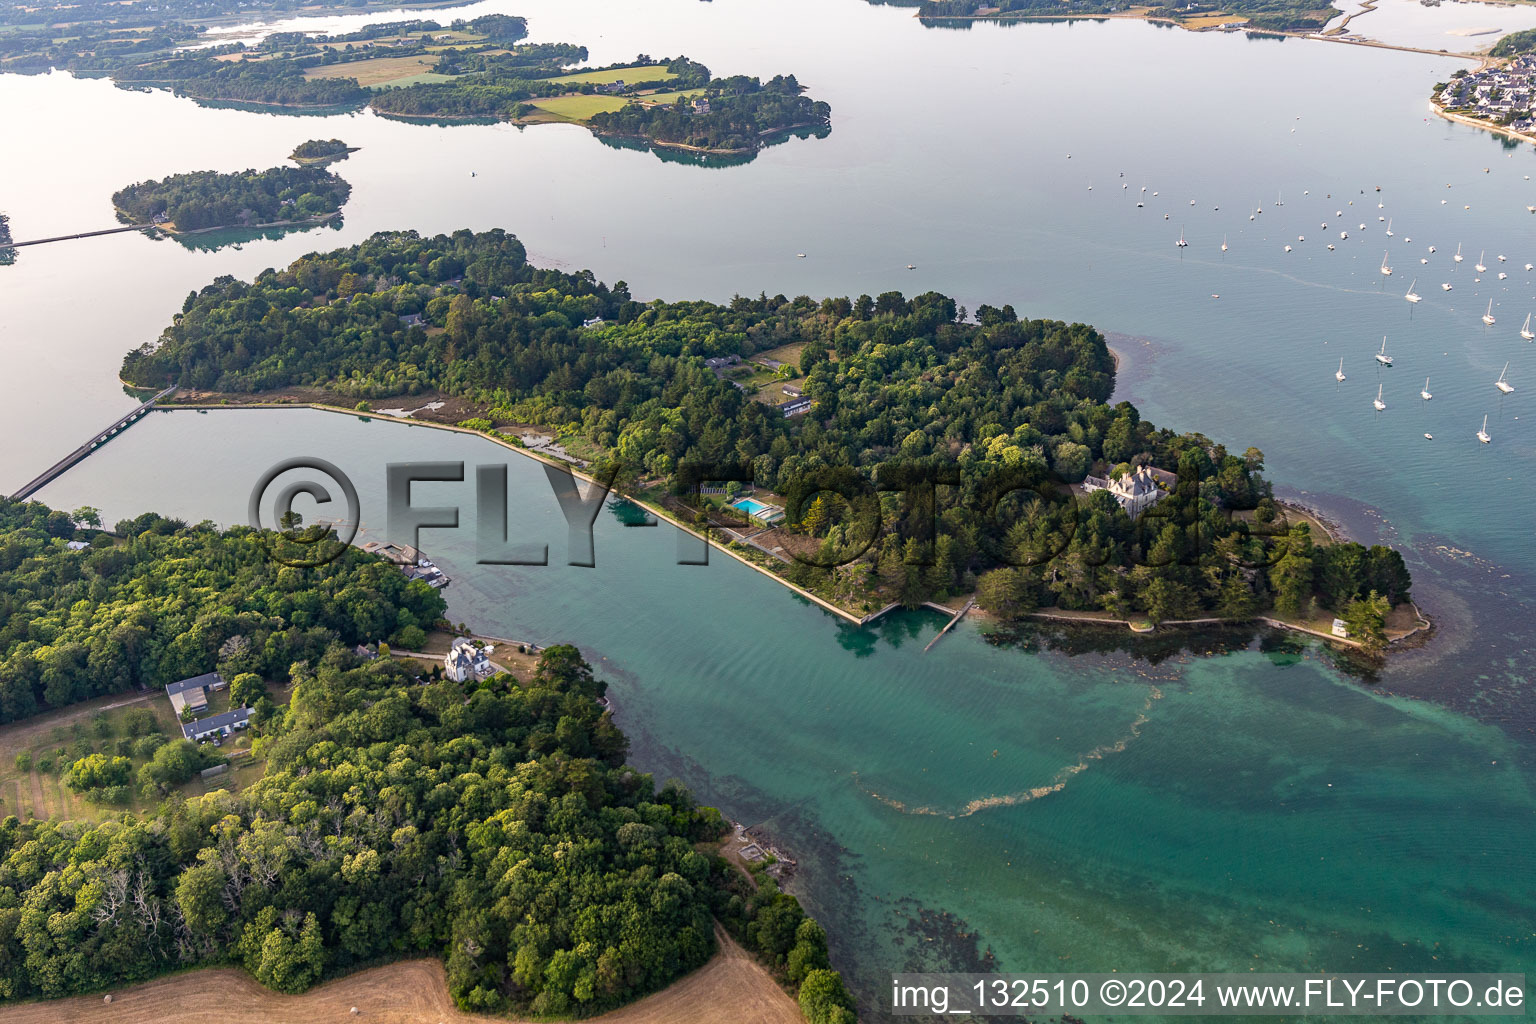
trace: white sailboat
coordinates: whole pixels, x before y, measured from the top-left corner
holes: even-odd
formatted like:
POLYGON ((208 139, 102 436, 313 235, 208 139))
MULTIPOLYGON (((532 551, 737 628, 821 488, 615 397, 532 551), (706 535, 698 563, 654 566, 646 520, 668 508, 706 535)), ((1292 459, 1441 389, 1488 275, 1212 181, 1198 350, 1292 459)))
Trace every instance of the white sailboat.
POLYGON ((1380 273, 1385 276, 1390 276, 1393 272, 1392 268, 1388 265, 1388 254, 1384 251, 1384 256, 1380 268, 1380 273))
POLYGON ((1387 407, 1382 398, 1382 385, 1379 385, 1378 391, 1378 395, 1373 402, 1374 408, 1378 411, 1384 411, 1387 407))
POLYGON ((1507 378, 1508 361, 1494 386, 1504 394, 1512 393, 1515 389, 1507 382, 1507 378))
POLYGON ((1176 245, 1179 248, 1187 247, 1188 243, 1184 236, 1184 233, 1181 227, 1181 233, 1176 245))
POLYGON ((1386 343, 1388 339, 1384 336, 1381 348, 1375 356, 1376 361, 1381 364, 1387 366, 1392 365, 1393 360, 1391 356, 1386 353, 1386 343))
POLYGON ((1476 436, 1481 443, 1486 444, 1491 443, 1491 437, 1486 430, 1487 424, 1487 416, 1486 413, 1482 428, 1477 432, 1476 436))
POLYGON ((1487 268, 1484 262, 1485 251, 1480 253, 1479 260, 1475 265, 1475 269, 1478 273, 1482 273, 1486 272, 1487 268))
POLYGON ((1430 379, 1427 375, 1424 387, 1421 391, 1421 398, 1426 401, 1430 400, 1434 397, 1429 390, 1429 381, 1430 379))
POLYGON ((1536 332, 1533 332, 1531 328, 1532 315, 1528 313, 1528 317, 1520 332, 1521 337, 1528 341, 1536 340, 1536 332))
POLYGON ((1482 317, 1482 321, 1487 325, 1492 326, 1496 321, 1491 312, 1493 301, 1491 298, 1489 302, 1488 310, 1482 317))
POLYGON ((1336 381, 1341 382, 1345 381, 1347 379, 1343 369, 1343 360, 1341 356, 1339 367, 1335 374, 1336 381))
POLYGON ((1458 263, 1463 262, 1463 256, 1461 252, 1461 243, 1458 243, 1457 251, 1453 256, 1453 260, 1458 263))
POLYGON ((1224 253, 1228 251, 1228 245, 1226 240, 1226 236, 1224 235, 1222 244, 1221 245, 1221 251, 1224 253))
POLYGON ((1420 302, 1422 297, 1414 290, 1416 283, 1416 277, 1411 284, 1405 295, 1405 300, 1411 303, 1416 303, 1420 302))
POLYGON ((1277 198, 1275 206, 1279 207, 1284 205, 1282 197, 1282 191, 1277 189, 1277 198))
POLYGON ((1452 285, 1447 282, 1441 284, 1442 290, 1448 292, 1452 290, 1452 285))
POLYGON ((1393 237, 1394 234, 1392 230, 1392 221, 1390 218, 1388 221, 1388 226, 1385 233, 1389 237, 1393 237))

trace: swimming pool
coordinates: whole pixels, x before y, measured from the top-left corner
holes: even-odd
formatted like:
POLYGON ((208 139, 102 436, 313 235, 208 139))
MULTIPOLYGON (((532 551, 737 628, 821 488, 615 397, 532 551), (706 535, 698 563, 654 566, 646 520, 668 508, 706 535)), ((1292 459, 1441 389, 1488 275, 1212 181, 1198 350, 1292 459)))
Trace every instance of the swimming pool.
POLYGON ((737 508, 752 516, 759 517, 770 514, 776 510, 769 506, 749 498, 743 498, 733 503, 733 507, 737 508))

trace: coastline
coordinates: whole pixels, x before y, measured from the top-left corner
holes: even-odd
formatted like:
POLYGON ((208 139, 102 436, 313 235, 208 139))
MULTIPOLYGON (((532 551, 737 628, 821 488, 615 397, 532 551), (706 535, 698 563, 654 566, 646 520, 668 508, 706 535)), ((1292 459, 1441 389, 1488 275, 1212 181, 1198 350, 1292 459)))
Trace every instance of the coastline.
POLYGON ((1448 111, 1437 101, 1432 99, 1429 104, 1437 115, 1447 120, 1478 128, 1524 142, 1536 143, 1536 135, 1519 132, 1508 126, 1498 125, 1489 121, 1448 111))
MULTIPOLYGON (((459 425, 383 415, 314 401, 210 405, 160 402, 157 407, 166 410, 288 410, 303 409, 447 431, 477 437, 537 462, 565 471, 590 484, 599 483, 594 476, 577 466, 512 443, 499 436, 459 425)), ((620 497, 757 572, 844 621, 861 628, 904 606, 894 601, 861 617, 795 584, 737 550, 717 534, 703 536, 690 524, 684 523, 658 505, 612 489, 609 494, 620 497)), ((1167 621, 1153 625, 1144 617, 1117 618, 1101 613, 1067 614, 1058 611, 1029 613, 1023 617, 1086 625, 1124 626, 1140 634, 1161 629, 1232 625, 1258 621, 1275 628, 1306 634, 1341 645, 1359 648, 1360 643, 1305 625, 1263 615, 1234 619, 1215 617, 1167 621)), ((1276 500, 1283 507, 1291 508, 1322 529, 1330 544, 1343 540, 1342 529, 1322 513, 1296 502, 1276 500)), ((992 617, 975 606, 974 594, 955 595, 951 601, 970 600, 961 610, 934 602, 924 602, 922 606, 954 618, 950 626, 973 614, 992 617)), ((1407 632, 1388 638, 1389 647, 1434 626, 1432 622, 1410 601, 1419 624, 1407 632)))

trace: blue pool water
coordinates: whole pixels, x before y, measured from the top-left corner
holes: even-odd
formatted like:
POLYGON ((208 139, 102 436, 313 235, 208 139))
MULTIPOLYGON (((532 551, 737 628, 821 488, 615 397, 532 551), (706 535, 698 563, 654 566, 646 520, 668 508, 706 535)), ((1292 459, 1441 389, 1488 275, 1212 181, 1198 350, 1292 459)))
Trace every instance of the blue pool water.
POLYGON ((740 509, 750 515, 756 516, 760 516, 771 511, 770 507, 749 498, 743 498, 733 503, 733 507, 740 509))

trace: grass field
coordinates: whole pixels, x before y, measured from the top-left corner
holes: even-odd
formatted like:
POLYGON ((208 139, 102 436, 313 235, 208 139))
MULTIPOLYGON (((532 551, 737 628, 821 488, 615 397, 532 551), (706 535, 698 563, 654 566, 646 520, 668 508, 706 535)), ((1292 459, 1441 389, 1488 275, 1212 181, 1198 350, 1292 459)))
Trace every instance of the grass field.
POLYGON ((578 94, 531 101, 535 107, 557 117, 573 121, 585 121, 597 113, 621 110, 630 100, 620 96, 586 95, 578 94))
POLYGON ((618 81, 632 82, 643 81, 669 80, 677 76, 666 70, 666 65, 648 65, 643 66, 595 71, 577 72, 546 80, 554 83, 579 85, 585 83, 606 84, 618 81))
MULTIPOLYGON (((223 967, 192 971, 114 992, 110 1005, 99 994, 0 1008, 0 1024, 205 1024, 311 1024, 357 1020, 378 1024, 516 1024, 508 1018, 458 1012, 449 996, 442 962, 435 960, 411 960, 374 968, 332 981, 298 997, 268 992, 242 971, 223 967)), ((603 1024, 713 1024, 728 1020, 736 1024, 804 1024, 795 1001, 778 986, 771 976, 718 928, 720 950, 708 964, 663 990, 629 1006, 592 1019, 603 1024)))
POLYGON ((308 79, 356 78, 361 86, 368 87, 389 84, 397 84, 403 79, 411 78, 430 72, 437 62, 433 57, 420 55, 384 57, 319 66, 306 69, 303 76, 308 79))
POLYGON ((641 97, 646 103, 674 104, 680 97, 702 95, 705 90, 699 89, 692 90, 677 90, 648 94, 641 97))
POLYGON ((1240 15, 1215 14, 1183 19, 1181 23, 1187 27, 1196 29, 1213 27, 1219 25, 1229 23, 1246 23, 1249 19, 1240 15))
MULTIPOLYGON (((130 694, 105 697, 0 727, 0 814, 16 814, 20 819, 62 817, 96 821, 119 809, 140 809, 138 798, 126 808, 104 807, 87 802, 59 782, 63 765, 93 751, 114 755, 116 738, 126 735, 122 718, 133 708, 148 707, 154 714, 161 733, 173 737, 179 734, 177 721, 162 691, 145 695, 130 694), (35 766, 26 773, 16 768, 15 759, 22 752, 29 753, 35 766), (109 737, 100 736, 93 724, 98 714, 104 717, 112 729, 109 737), (44 758, 55 762, 48 772, 39 771, 35 765, 44 758)), ((143 759, 135 758, 135 771, 143 759)))

